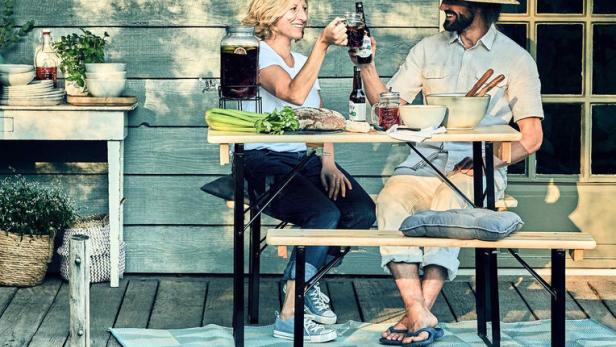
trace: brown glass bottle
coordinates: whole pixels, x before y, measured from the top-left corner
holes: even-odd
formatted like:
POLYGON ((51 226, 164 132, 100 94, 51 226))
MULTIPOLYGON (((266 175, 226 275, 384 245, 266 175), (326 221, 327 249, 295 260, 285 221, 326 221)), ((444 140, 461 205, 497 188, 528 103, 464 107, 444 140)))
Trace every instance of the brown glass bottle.
POLYGON ((363 42, 361 47, 357 50, 356 54, 357 62, 360 64, 368 64, 372 62, 372 52, 371 41, 370 36, 371 36, 369 28, 367 24, 363 4, 362 2, 356 2, 356 13, 360 14, 364 25, 364 30, 366 34, 363 38, 363 42))
POLYGON ((360 69, 355 65, 354 69, 353 88, 349 100, 349 119, 353 121, 367 121, 366 114, 366 99, 362 84, 360 69))

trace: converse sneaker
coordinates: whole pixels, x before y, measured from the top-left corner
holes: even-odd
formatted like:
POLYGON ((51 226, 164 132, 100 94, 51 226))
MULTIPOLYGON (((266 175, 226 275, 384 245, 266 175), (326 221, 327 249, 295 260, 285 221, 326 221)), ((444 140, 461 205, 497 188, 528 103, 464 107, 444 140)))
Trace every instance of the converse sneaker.
MULTIPOLYGON (((312 343, 320 343, 332 341, 337 338, 337 333, 333 330, 316 323, 308 318, 304 318, 304 341, 312 343)), ((279 338, 290 340, 293 340, 294 336, 294 320, 293 318, 286 320, 279 319, 281 318, 277 314, 274 326, 273 336, 279 338)))
MULTIPOLYGON (((320 289, 319 282, 317 282, 306 294, 304 307, 305 317, 309 318, 318 323, 328 325, 335 324, 337 320, 337 316, 331 309, 329 305, 330 300, 328 296, 323 293, 320 289)), ((286 284, 283 287, 283 292, 286 296, 286 284)))

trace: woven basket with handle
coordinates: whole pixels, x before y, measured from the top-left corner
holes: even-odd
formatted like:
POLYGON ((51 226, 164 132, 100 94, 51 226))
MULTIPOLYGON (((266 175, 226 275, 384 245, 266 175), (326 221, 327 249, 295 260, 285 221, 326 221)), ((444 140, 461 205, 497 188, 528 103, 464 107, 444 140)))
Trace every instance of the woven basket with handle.
POLYGON ((42 283, 50 260, 53 248, 53 238, 48 235, 34 236, 13 233, 0 230, 0 285, 9 286, 34 286, 42 283))

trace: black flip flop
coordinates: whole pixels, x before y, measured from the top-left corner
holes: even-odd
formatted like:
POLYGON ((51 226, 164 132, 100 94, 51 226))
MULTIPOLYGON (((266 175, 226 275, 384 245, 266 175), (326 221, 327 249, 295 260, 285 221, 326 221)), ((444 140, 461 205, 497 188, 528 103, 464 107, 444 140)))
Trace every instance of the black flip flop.
POLYGON ((423 328, 416 331, 407 336, 416 336, 423 332, 428 333, 428 338, 424 340, 420 341, 413 342, 405 344, 400 344, 401 346, 406 347, 423 347, 428 346, 433 343, 444 335, 444 331, 442 328, 434 327, 426 327, 428 328, 423 328))
MULTIPOLYGON (((384 337, 379 338, 379 343, 384 345, 393 346, 400 346, 402 345, 402 341, 398 340, 390 340, 384 337)), ((409 335, 409 333, 407 329, 397 329, 392 325, 387 329, 389 333, 392 333, 403 334, 406 336, 415 336, 413 335, 409 335)))

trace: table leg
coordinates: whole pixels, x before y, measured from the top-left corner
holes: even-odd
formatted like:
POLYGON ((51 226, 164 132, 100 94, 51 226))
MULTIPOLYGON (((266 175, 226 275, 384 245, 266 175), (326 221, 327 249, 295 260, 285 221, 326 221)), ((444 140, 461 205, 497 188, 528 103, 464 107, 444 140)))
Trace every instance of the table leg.
POLYGON ((256 206, 250 209, 250 217, 253 221, 250 227, 250 245, 249 270, 248 309, 248 319, 251 324, 257 324, 259 315, 259 299, 260 267, 261 239, 260 228, 261 230, 261 218, 255 214, 259 211, 256 206))
POLYGON ((299 245, 296 249, 296 265, 295 288, 295 304, 294 327, 294 347, 303 347, 303 343, 304 327, 303 323, 304 317, 304 300, 305 278, 305 248, 299 245))
POLYGON ((565 347, 565 306, 566 298, 565 279, 566 275, 565 256, 565 250, 559 249, 555 249, 551 251, 552 264, 551 271, 551 286, 555 293, 551 300, 551 330, 552 346, 557 347, 565 347))
POLYGON ((233 313, 233 330, 236 347, 240 347, 244 345, 244 251, 244 155, 244 148, 243 144, 235 144, 235 148, 233 158, 233 174, 235 182, 234 195, 234 242, 233 240, 234 282, 233 313))
MULTIPOLYGON (((487 319, 486 304, 486 281, 487 281, 485 269, 486 266, 485 249, 475 249, 475 256, 476 280, 476 300, 477 322, 477 327, 478 335, 483 338, 487 336, 487 332, 486 323, 487 319)), ((473 178, 474 198, 475 207, 483 207, 483 180, 482 173, 483 171, 481 158, 482 158, 481 142, 473 142, 473 168, 474 174, 473 178)))
POLYGON ((123 213, 122 209, 123 189, 123 141, 107 141, 108 163, 108 180, 110 239, 110 287, 119 287, 120 242, 123 238, 123 213))
POLYGON ((489 268, 488 272, 490 287, 489 297, 490 303, 489 308, 489 312, 492 324, 492 337, 491 346, 495 347, 499 347, 501 338, 500 327, 499 293, 498 292, 498 271, 497 258, 498 250, 494 249, 488 249, 489 253, 486 258, 489 263, 489 268))

